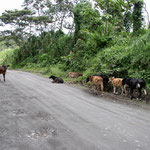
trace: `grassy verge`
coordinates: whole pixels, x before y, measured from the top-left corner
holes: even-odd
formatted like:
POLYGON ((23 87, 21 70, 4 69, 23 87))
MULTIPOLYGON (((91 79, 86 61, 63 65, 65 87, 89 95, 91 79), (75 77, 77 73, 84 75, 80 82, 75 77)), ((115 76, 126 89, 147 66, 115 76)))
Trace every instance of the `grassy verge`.
POLYGON ((52 75, 63 78, 66 82, 67 80, 67 72, 62 71, 59 67, 59 65, 52 65, 45 67, 37 67, 37 66, 33 64, 32 66, 19 67, 17 66, 13 68, 15 69, 25 71, 34 73, 40 75, 44 77, 50 77, 48 76, 52 75))

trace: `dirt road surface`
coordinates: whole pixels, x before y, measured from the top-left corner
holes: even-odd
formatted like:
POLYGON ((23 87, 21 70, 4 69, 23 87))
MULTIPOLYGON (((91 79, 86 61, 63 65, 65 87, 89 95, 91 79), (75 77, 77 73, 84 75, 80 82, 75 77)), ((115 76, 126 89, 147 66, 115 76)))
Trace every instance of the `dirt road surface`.
POLYGON ((81 88, 65 84, 57 84, 51 83, 51 80, 40 76, 25 72, 8 70, 6 77, 6 82, 0 81, 0 150, 150 150, 150 111, 139 107, 125 105, 120 103, 116 103, 106 100, 105 93, 103 97, 99 96, 95 96, 85 91, 81 88))

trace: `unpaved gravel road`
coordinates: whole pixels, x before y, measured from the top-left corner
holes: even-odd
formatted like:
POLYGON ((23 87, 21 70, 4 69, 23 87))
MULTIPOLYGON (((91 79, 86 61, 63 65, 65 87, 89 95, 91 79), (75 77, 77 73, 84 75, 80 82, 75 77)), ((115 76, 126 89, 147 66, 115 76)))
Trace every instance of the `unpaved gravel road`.
POLYGON ((65 84, 54 84, 48 79, 30 73, 18 71, 12 71, 8 70, 6 77, 6 82, 0 81, 0 150, 150 150, 150 111, 142 108, 112 102, 106 100, 105 96, 94 96, 81 88, 65 84))

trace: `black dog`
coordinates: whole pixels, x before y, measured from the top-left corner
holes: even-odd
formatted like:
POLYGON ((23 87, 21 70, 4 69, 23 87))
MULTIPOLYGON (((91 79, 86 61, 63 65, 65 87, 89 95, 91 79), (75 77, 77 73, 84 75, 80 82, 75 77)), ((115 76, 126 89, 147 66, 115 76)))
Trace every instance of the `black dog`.
POLYGON ((127 85, 130 89, 131 99, 134 98, 133 95, 133 93, 134 89, 138 89, 139 93, 139 96, 138 97, 140 98, 142 94, 141 91, 142 88, 144 88, 144 92, 146 96, 147 94, 146 87, 146 83, 143 79, 129 78, 124 78, 122 81, 123 86, 127 85))
POLYGON ((49 79, 53 79, 53 82, 51 83, 64 83, 63 79, 61 78, 56 77, 53 75, 52 74, 49 78, 49 79))

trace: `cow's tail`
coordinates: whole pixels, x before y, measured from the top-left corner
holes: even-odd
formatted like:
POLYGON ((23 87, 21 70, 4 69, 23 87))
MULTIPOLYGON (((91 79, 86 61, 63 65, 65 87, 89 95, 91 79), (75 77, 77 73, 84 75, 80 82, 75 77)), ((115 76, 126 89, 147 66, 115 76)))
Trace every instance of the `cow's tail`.
POLYGON ((148 94, 146 88, 144 88, 144 92, 146 96, 148 94))
POLYGON ((146 83, 145 82, 144 89, 144 94, 147 95, 148 95, 148 92, 146 87, 146 83))

